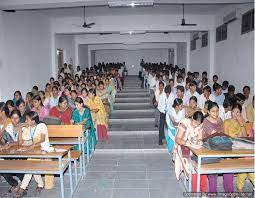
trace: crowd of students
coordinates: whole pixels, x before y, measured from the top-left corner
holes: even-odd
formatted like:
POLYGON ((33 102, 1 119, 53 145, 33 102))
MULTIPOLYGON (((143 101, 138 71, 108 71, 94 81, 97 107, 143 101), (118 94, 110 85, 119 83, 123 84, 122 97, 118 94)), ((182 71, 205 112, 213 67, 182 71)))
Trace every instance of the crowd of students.
MULTIPOLYGON (((47 124, 49 121, 64 125, 75 124, 83 125, 84 129, 89 130, 89 139, 94 141, 94 147, 98 141, 108 141, 108 136, 107 132, 108 128, 108 120, 110 112, 112 111, 116 93, 122 87, 118 69, 115 67, 108 67, 106 71, 99 71, 95 68, 91 68, 83 71, 78 66, 76 72, 72 72, 72 66, 65 64, 63 68, 61 68, 57 79, 51 78, 46 84, 44 90, 41 90, 35 85, 24 97, 20 91, 15 91, 13 99, 4 102, 0 102, 0 151, 9 149, 13 146, 18 145, 22 146, 22 151, 30 150, 39 147, 44 150, 50 147, 49 142, 47 124)), ((31 179, 32 175, 37 183, 37 192, 39 192, 44 188, 53 188, 54 177, 46 175, 44 185, 41 175, 21 174, 1 174, 11 186, 8 192, 14 193, 16 197, 21 197, 25 194, 31 179), (20 186, 14 176, 18 176, 21 182, 20 186)), ((88 145, 91 151, 92 144, 88 145)))
MULTIPOLYGON (((181 69, 176 66, 161 64, 161 71, 157 67, 158 65, 147 63, 141 63, 143 69, 140 75, 143 82, 142 85, 150 90, 151 101, 155 108, 155 126, 159 128, 159 146, 166 142, 169 152, 172 153, 175 165, 176 176, 179 180, 181 172, 189 170, 189 151, 186 146, 191 146, 196 148, 200 148, 205 140, 215 135, 229 136, 233 138, 240 137, 249 137, 254 139, 254 129, 253 125, 254 119, 254 96, 251 95, 249 86, 244 86, 241 93, 235 93, 235 86, 226 81, 220 84, 217 75, 214 75, 212 80, 208 79, 207 72, 203 72, 201 76, 198 72, 185 72, 185 69, 181 69)), ((217 192, 217 174, 209 175, 201 175, 201 192, 217 192), (209 187, 207 190, 207 178, 209 181, 209 187)), ((246 178, 249 178, 253 185, 255 184, 255 177, 254 173, 242 173, 237 175, 237 190, 242 193, 246 178)), ((223 174, 223 181, 225 192, 234 192, 234 184, 233 182, 234 174, 223 174)), ((196 192, 196 175, 193 179, 192 190, 196 192)))

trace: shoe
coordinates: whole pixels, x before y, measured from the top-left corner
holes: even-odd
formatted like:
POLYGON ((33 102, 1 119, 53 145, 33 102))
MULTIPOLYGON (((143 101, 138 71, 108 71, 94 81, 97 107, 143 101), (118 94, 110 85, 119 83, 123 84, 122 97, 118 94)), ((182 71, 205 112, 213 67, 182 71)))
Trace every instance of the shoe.
POLYGON ((158 125, 156 124, 155 123, 155 127, 158 128, 158 125))

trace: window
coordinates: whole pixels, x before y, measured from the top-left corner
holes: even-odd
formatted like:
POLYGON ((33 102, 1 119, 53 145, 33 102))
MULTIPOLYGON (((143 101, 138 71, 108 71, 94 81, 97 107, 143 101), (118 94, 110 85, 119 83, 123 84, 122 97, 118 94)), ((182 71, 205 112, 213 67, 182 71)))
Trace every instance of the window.
POLYGON ((216 42, 222 41, 227 39, 227 24, 224 24, 216 28, 216 42))
POLYGON ((200 47, 206 47, 208 44, 208 33, 206 33, 202 35, 202 46, 200 47))
POLYGON ((247 33, 254 30, 254 9, 251 10, 242 15, 242 21, 241 32, 242 34, 247 33))
POLYGON ((191 50, 196 50, 196 40, 192 39, 194 40, 191 40, 191 47, 190 45, 191 50))

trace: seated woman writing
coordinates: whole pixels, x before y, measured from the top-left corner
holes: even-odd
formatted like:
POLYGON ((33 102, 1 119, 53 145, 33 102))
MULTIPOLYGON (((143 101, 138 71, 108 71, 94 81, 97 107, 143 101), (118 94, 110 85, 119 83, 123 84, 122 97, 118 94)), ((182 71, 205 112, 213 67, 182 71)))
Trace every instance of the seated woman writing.
MULTIPOLYGON (((26 148, 25 150, 31 150, 36 148, 39 147, 43 150, 49 146, 48 130, 46 125, 44 123, 40 123, 39 115, 36 112, 32 111, 26 114, 26 126, 22 128, 22 145, 27 147, 26 148)), ((40 193, 41 191, 44 187, 44 183, 42 179, 41 175, 39 175, 25 174, 20 186, 20 187, 16 194, 16 197, 22 197, 29 184, 32 177, 33 175, 38 187, 36 189, 37 193, 40 193)), ((34 159, 32 160, 36 160, 38 159, 34 159)))
MULTIPOLYGON (((88 108, 84 106, 82 98, 78 97, 77 97, 75 101, 75 105, 76 107, 73 112, 72 114, 72 118, 71 123, 81 125, 83 125, 85 130, 89 129, 89 135, 88 133, 89 143, 89 150, 95 149, 96 143, 97 143, 96 139, 95 130, 92 119, 90 111, 88 108), (93 142, 93 147, 95 148, 92 148, 92 140, 93 142)), ((87 148, 86 146, 85 150, 87 148)), ((76 149, 78 149, 77 147, 76 149)))
MULTIPOLYGON (((232 108, 232 118, 224 121, 224 133, 228 135, 233 138, 240 137, 247 137, 247 134, 245 126, 246 126, 246 122, 245 122, 243 117, 242 116, 242 106, 239 104, 234 104, 232 108)), ((246 178, 248 177, 248 178, 253 184, 254 186, 255 182, 255 174, 253 173, 241 173, 237 174, 237 188, 240 193, 241 191, 242 193, 246 178)), ((234 177, 234 174, 231 175, 234 177)))
MULTIPOLYGON (((21 145, 22 141, 21 133, 20 122, 21 115, 19 111, 20 110, 13 110, 10 115, 11 119, 11 123, 10 123, 6 126, 4 135, 3 136, 4 145, 2 146, 1 146, 0 150, 7 149, 15 145, 21 145)), ((17 192, 19 188, 19 184, 17 180, 13 177, 15 176, 18 177, 20 181, 22 181, 24 176, 24 174, 14 174, 4 173, 2 175, 10 186, 11 186, 9 190, 8 191, 9 193, 13 193, 17 192)))
POLYGON ((62 124, 67 125, 71 124, 72 110, 73 109, 68 106, 68 101, 66 97, 62 96, 59 98, 58 105, 54 107, 50 110, 50 111, 49 115, 53 117, 59 118, 60 119, 62 124))
MULTIPOLYGON (((187 147, 201 148, 202 144, 202 125, 204 117, 203 118, 203 113, 199 111, 197 111, 192 115, 192 119, 188 118, 184 118, 179 124, 177 128, 177 134, 175 140, 176 144, 175 153, 175 170, 178 181, 182 172, 183 170, 185 174, 187 177, 189 174, 189 150, 187 147)), ((201 181, 200 186, 201 192, 206 192, 207 188, 207 179, 206 175, 201 175, 201 181)), ((192 192, 196 192, 196 174, 192 174, 192 192)))

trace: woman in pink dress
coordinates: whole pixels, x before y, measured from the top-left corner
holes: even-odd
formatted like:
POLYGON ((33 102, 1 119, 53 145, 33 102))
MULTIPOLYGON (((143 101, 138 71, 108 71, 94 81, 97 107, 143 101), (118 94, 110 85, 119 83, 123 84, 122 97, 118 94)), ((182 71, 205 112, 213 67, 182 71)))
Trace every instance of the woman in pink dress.
POLYGON ((46 117, 49 116, 49 110, 44 106, 43 105, 41 98, 39 95, 37 95, 33 97, 33 107, 32 111, 34 111, 38 113, 40 120, 44 120, 42 119, 46 117))

